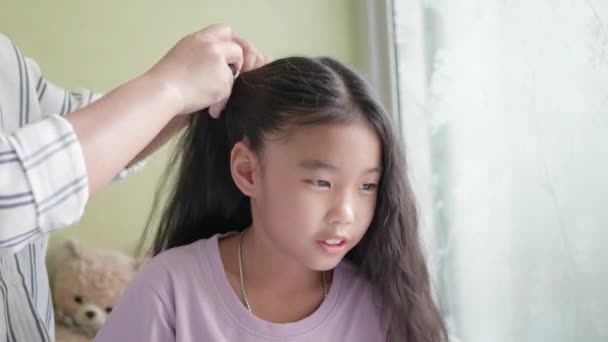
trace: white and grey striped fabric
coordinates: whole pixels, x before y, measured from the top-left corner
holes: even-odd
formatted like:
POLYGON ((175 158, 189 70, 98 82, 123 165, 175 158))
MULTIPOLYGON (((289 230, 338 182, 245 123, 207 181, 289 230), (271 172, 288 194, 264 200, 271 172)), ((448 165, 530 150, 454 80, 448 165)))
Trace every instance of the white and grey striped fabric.
MULTIPOLYGON (((88 181, 81 147, 71 125, 62 117, 100 97, 87 90, 68 92, 46 81, 36 63, 32 60, 24 57, 11 40, 0 34, 0 342, 23 342, 54 341, 54 316, 45 261, 48 233, 75 223, 82 216, 88 197, 88 181)), ((127 169, 119 177, 123 177, 130 173, 127 169)))

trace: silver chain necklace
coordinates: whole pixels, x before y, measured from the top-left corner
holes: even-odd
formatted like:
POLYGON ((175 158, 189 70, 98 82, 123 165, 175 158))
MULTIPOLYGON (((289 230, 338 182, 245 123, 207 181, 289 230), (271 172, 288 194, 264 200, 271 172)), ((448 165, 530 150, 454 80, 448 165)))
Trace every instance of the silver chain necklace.
MULTIPOLYGON (((252 312, 245 289, 244 277, 243 256, 243 238, 247 228, 240 233, 238 249, 238 255, 239 271, 241 292, 244 304, 248 311, 252 312)), ((327 285, 327 281, 325 272, 321 272, 322 279, 323 285, 323 291, 324 299, 327 298, 328 292, 327 285)))

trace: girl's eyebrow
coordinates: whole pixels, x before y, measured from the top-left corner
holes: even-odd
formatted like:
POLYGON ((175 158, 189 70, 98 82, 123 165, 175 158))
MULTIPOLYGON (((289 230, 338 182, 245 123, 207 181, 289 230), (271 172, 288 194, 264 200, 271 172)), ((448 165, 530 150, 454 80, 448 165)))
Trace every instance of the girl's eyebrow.
POLYGON ((311 170, 315 170, 322 169, 332 171, 337 171, 338 169, 337 167, 327 162, 320 160, 315 159, 313 160, 306 160, 302 161, 299 165, 300 167, 311 170))
POLYGON ((366 174, 370 173, 374 173, 381 174, 382 172, 382 168, 381 166, 377 166, 369 169, 365 171, 366 174))
MULTIPOLYGON (((330 163, 321 160, 315 159, 313 160, 305 160, 300 163, 299 166, 305 169, 312 170, 320 170, 318 169, 332 171, 334 172, 338 170, 338 168, 330 163)), ((372 173, 376 173, 381 174, 382 168, 381 166, 377 166, 366 170, 364 174, 372 173)))

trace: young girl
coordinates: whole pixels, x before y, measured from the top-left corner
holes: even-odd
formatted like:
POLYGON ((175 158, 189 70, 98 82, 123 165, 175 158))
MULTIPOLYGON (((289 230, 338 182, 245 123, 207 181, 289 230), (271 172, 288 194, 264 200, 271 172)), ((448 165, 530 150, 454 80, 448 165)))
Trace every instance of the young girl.
POLYGON ((419 241, 414 200, 405 172, 404 154, 389 118, 362 79, 352 70, 334 59, 293 57, 279 60, 258 69, 241 74, 235 82, 232 94, 221 117, 217 120, 196 114, 179 151, 179 173, 160 223, 153 246, 154 259, 147 263, 125 294, 94 341, 350 341, 399 341, 418 342, 447 340, 440 313, 432 298, 429 276, 419 241))

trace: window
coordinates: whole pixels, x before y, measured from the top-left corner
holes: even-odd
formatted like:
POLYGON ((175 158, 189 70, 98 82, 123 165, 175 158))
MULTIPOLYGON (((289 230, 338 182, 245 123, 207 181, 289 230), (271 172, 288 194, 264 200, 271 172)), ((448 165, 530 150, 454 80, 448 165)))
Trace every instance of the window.
POLYGON ((369 40, 390 57, 368 57, 377 87, 392 92, 408 153, 409 171, 421 207, 423 231, 439 297, 452 335, 459 341, 474 342, 540 341, 567 342, 575 341, 598 342, 608 340, 608 219, 608 16, 608 2, 600 0, 575 1, 557 0, 522 1, 478 0, 397 0, 366 2, 368 23, 389 37, 389 44, 383 47, 380 32, 369 40))

